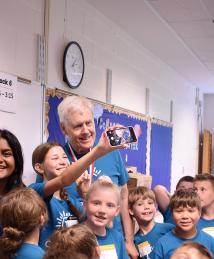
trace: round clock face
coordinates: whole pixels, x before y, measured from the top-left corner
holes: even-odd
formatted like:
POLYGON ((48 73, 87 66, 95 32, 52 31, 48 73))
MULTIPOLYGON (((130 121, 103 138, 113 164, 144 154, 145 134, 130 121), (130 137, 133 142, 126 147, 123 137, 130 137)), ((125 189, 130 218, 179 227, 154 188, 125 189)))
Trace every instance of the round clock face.
POLYGON ((64 53, 63 65, 64 75, 64 81, 72 88, 77 88, 80 84, 83 78, 84 72, 84 58, 82 50, 79 44, 78 43, 73 41, 74 42, 70 42, 67 46, 64 53))

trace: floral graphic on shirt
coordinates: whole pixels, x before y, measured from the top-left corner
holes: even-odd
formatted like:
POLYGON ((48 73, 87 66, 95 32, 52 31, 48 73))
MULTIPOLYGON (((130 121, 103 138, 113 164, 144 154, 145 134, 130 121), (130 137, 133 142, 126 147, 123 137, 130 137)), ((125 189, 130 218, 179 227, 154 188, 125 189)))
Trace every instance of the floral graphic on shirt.
POLYGON ((57 218, 57 223, 56 228, 65 227, 69 227, 73 225, 78 223, 78 221, 76 217, 70 214, 72 213, 68 212, 63 211, 59 213, 60 217, 57 218))
POLYGON ((103 170, 97 170, 95 166, 94 169, 93 175, 97 177, 102 171, 103 170))
POLYGON ((153 248, 149 242, 148 241, 144 241, 146 242, 143 242, 139 244, 138 245, 139 252, 141 256, 141 257, 149 259, 151 257, 147 256, 152 252, 153 248))

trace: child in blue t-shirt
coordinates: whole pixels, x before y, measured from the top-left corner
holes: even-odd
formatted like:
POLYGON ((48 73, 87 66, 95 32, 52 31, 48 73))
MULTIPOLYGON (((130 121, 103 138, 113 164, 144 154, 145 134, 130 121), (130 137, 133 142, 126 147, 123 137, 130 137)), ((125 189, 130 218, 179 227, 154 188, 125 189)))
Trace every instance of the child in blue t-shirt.
POLYGON ((201 215, 201 203, 200 199, 196 193, 196 192, 190 189, 182 189, 177 191, 172 197, 170 201, 170 207, 173 219, 175 223, 175 228, 173 229, 161 238, 159 240, 155 246, 154 251, 154 257, 152 258, 159 259, 169 259, 172 255, 175 249, 185 242, 196 242, 201 244, 208 248, 208 249, 214 256, 214 240, 211 236, 207 234, 202 231, 197 231, 196 227, 201 215))
POLYGON ((46 206, 44 202, 40 197, 34 190, 26 188, 18 188, 13 190, 9 193, 4 196, 1 200, 0 207, 0 219, 2 230, 0 237, 0 258, 27 259, 31 258, 38 259, 42 259, 44 255, 44 250, 38 246, 40 228, 47 222, 48 215, 46 206))
POLYGON ((81 158, 70 165, 66 154, 62 146, 57 143, 45 143, 38 146, 34 151, 32 157, 32 163, 35 171, 43 177, 43 183, 34 183, 29 186, 37 191, 43 198, 47 204, 49 215, 49 221, 43 228, 41 231, 39 244, 43 247, 48 247, 48 239, 54 230, 63 227, 68 227, 80 222, 82 210, 82 204, 74 197, 65 190, 64 187, 68 186, 74 182, 95 160, 113 150, 120 147, 112 147, 109 143, 106 134, 103 133, 97 146, 81 158))
POLYGON ((152 190, 148 189, 147 187, 139 186, 132 190, 129 195, 129 210, 131 215, 135 218, 137 222, 139 227, 139 231, 135 234, 134 238, 134 242, 139 252, 140 258, 151 258, 154 245, 159 239, 161 237, 168 232, 174 227, 172 224, 166 223, 155 223, 154 219, 156 212, 156 202, 155 195, 152 190))
MULTIPOLYGON (((158 207, 164 218, 164 222, 166 223, 170 223, 174 224, 171 213, 169 205, 171 195, 170 194, 165 187, 161 185, 158 185, 154 187, 154 191, 156 198, 156 202, 157 200, 158 207)), ((180 189, 186 189, 193 188, 194 177, 188 175, 179 179, 179 180, 176 186, 176 191, 180 189)))
POLYGON ((195 176, 194 183, 194 187, 201 200, 202 210, 201 218, 200 219, 197 226, 198 230, 202 230, 207 233, 214 237, 214 176, 210 174, 206 173, 204 174, 200 174, 195 176))
POLYGON ((87 218, 85 223, 93 232, 96 235, 101 252, 101 258, 122 259, 128 259, 128 256, 126 252, 124 239, 122 235, 119 231, 109 228, 108 225, 119 212, 120 208, 119 206, 120 200, 119 190, 117 186, 110 182, 98 179, 95 183, 92 184, 88 191, 86 195, 84 206, 86 211, 87 218))

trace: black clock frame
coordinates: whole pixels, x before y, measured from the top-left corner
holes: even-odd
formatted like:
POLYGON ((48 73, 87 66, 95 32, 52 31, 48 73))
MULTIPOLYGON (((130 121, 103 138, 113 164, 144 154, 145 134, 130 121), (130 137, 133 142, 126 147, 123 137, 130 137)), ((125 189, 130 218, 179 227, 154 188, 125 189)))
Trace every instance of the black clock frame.
POLYGON ((70 41, 72 42, 69 42, 65 48, 63 58, 63 81, 67 83, 67 84, 70 88, 75 89, 79 87, 82 81, 84 76, 85 66, 84 57, 82 49, 78 42, 74 41, 70 41), (80 82, 76 85, 75 86, 70 83, 66 74, 65 62, 66 58, 67 52, 70 46, 74 44, 77 45, 77 46, 79 49, 82 56, 83 64, 83 69, 81 78, 80 82))

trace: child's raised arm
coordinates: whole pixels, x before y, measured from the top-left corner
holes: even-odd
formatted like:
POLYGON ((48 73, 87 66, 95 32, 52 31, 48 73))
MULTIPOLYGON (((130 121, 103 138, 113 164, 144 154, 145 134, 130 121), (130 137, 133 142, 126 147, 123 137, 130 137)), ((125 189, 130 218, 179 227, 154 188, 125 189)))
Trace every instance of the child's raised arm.
MULTIPOLYGON (((105 132, 103 132, 100 138, 99 143, 86 154, 78 160, 67 167, 63 173, 55 178, 50 180, 45 183, 44 192, 44 194, 46 197, 51 195, 58 190, 66 186, 68 186, 75 182, 77 178, 79 178, 84 171, 97 159, 112 151, 116 149, 123 149, 128 147, 128 145, 124 144, 120 146, 111 146, 105 132)), ((116 126, 110 128, 112 129, 122 127, 124 127, 123 126, 116 126)))

